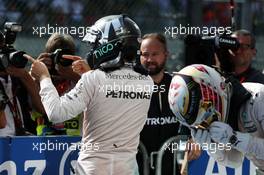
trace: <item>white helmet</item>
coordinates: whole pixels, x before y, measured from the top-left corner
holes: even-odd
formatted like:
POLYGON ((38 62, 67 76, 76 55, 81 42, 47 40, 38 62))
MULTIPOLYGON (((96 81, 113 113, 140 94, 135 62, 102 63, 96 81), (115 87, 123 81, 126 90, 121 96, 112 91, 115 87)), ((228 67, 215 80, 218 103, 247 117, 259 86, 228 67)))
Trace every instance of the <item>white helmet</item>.
POLYGON ((192 127, 206 129, 214 120, 221 121, 226 121, 227 119, 230 98, 231 98, 231 83, 226 84, 224 79, 215 69, 205 65, 199 64, 195 64, 186 67, 179 71, 173 78, 171 82, 168 96, 170 108, 179 121, 184 125, 188 127, 192 127))

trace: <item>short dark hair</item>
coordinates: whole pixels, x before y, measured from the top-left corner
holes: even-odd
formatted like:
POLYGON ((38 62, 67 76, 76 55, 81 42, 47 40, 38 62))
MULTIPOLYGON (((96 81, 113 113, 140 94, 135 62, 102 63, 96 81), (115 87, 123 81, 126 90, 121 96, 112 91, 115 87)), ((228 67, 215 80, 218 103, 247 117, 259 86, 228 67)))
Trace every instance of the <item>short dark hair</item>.
POLYGON ((251 40, 251 48, 255 48, 256 42, 256 40, 254 36, 250 31, 244 29, 238 30, 237 30, 232 33, 237 36, 239 35, 246 36, 250 36, 251 40))
POLYGON ((152 38, 156 39, 161 43, 163 44, 165 51, 169 51, 167 49, 167 44, 166 39, 164 35, 159 33, 148 33, 150 34, 146 34, 142 37, 142 41, 145 39, 152 38))
POLYGON ((65 34, 53 33, 48 40, 46 44, 45 49, 46 52, 51 53, 55 51, 57 49, 67 49, 69 53, 67 54, 75 54, 75 45, 73 37, 67 34, 65 34))

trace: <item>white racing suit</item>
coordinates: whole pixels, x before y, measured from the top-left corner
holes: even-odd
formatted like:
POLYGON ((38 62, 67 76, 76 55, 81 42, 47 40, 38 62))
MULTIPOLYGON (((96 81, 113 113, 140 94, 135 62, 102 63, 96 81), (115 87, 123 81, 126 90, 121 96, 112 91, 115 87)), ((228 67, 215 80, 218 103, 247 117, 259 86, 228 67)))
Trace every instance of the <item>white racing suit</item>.
POLYGON ((214 157, 219 163, 225 166, 233 167, 235 168, 241 165, 243 160, 243 156, 245 156, 254 163, 257 168, 258 166, 257 174, 264 175, 264 85, 257 83, 243 83, 243 86, 253 95, 250 99, 243 104, 239 110, 239 114, 238 125, 240 132, 249 134, 250 140, 249 144, 246 147, 246 151, 242 153, 242 152, 235 150, 237 149, 232 149, 229 151, 223 151, 217 150, 215 154, 209 152, 210 156, 214 157))
POLYGON ((48 78, 43 79, 40 83, 41 88, 40 93, 41 99, 49 119, 54 122, 61 122, 73 118, 84 110, 82 147, 77 163, 76 169, 76 173, 82 175, 133 175, 138 174, 138 170, 135 156, 137 152, 137 148, 139 143, 139 134, 143 127, 146 119, 152 92, 153 82, 150 76, 146 76, 136 73, 130 68, 125 67, 112 72, 106 73, 100 70, 94 70, 83 74, 81 78, 74 88, 68 93, 60 98, 50 79, 48 78))

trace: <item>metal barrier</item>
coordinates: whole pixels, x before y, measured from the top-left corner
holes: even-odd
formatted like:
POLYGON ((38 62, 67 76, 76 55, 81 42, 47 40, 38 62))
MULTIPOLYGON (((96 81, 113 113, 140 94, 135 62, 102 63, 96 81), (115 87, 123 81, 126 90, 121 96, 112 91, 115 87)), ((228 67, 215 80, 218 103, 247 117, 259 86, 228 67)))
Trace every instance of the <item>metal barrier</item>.
MULTIPOLYGON (((75 166, 76 161, 78 157, 78 144, 73 144, 80 141, 81 137, 58 136, 40 137, 29 136, 25 137, 14 137, 0 138, 0 175, 5 174, 20 175, 29 174, 48 175, 52 174, 61 175, 71 175, 73 174, 72 170, 75 166)), ((199 159, 193 161, 188 164, 188 174, 192 175, 219 174, 234 175, 239 174, 256 175, 256 168, 250 160, 245 159, 241 167, 234 169, 218 165, 212 157, 209 157, 207 153, 204 150, 199 159)), ((146 162, 144 166, 144 175, 149 174, 149 162, 144 145, 141 144, 139 150, 146 156, 145 158, 146 162)), ((161 174, 162 156, 164 151, 160 150, 158 155, 157 174, 161 174)), ((170 143, 174 141, 181 140, 181 137, 174 137, 175 140, 171 139, 164 143, 170 143)), ((165 175, 172 175, 170 174, 162 174, 165 175)), ((179 157, 178 159, 177 158, 179 164, 179 157)))
POLYGON ((147 150, 143 143, 140 141, 139 146, 139 150, 138 152, 142 154, 143 166, 143 175, 149 175, 149 159, 147 150))
MULTIPOLYGON (((179 136, 175 136, 170 138, 165 141, 161 147, 158 152, 157 158, 156 169, 156 173, 154 174, 158 175, 162 175, 162 159, 165 151, 169 144, 170 145, 172 143, 178 142, 176 143, 179 145, 178 143, 180 140, 186 140, 187 142, 188 137, 185 135, 177 135, 179 136)), ((175 150, 177 151, 173 151, 174 156, 173 163, 173 167, 176 168, 177 156, 177 154, 179 150, 175 150)), ((176 172, 174 168, 173 175, 177 175, 174 173, 176 172)))

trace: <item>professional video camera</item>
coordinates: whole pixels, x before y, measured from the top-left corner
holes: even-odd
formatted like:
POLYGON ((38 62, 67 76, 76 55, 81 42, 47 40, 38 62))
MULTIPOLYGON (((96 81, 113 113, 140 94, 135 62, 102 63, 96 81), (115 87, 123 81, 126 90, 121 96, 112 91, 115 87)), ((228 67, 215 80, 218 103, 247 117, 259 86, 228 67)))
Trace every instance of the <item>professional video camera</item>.
POLYGON ((2 71, 6 69, 9 65, 12 65, 18 68, 24 68, 26 65, 28 60, 22 55, 25 54, 25 52, 21 51, 17 51, 13 46, 12 44, 15 42, 17 33, 22 31, 22 26, 14 22, 6 22, 4 25, 4 33, 0 32, 0 71, 2 71))
POLYGON ((238 49, 239 47, 239 43, 236 38, 234 38, 228 35, 216 36, 203 36, 191 35, 187 35, 185 39, 185 66, 192 64, 204 64, 210 66, 215 65, 215 54, 216 54, 219 60, 221 65, 221 69, 225 71, 226 72, 231 72, 233 68, 233 65, 229 58, 230 58, 230 51, 234 51, 238 49))
POLYGON ((73 54, 71 50, 67 49, 57 49, 52 53, 51 53, 50 57, 52 61, 52 64, 50 72, 52 75, 56 75, 57 73, 56 68, 55 70, 55 65, 57 64, 65 67, 70 66, 72 64, 73 60, 65 59, 61 56, 65 54, 69 54, 71 55, 73 54))

